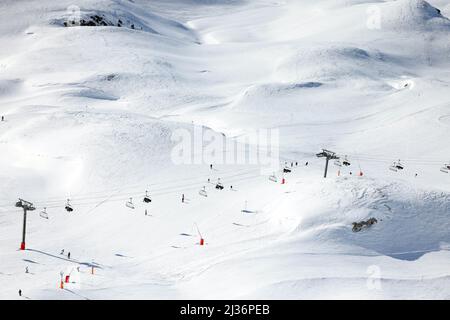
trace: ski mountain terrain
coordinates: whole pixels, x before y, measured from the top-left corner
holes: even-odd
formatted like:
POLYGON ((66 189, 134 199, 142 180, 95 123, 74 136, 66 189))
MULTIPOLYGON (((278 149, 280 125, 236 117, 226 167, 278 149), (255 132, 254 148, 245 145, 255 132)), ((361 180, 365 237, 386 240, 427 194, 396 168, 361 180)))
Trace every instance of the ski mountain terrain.
POLYGON ((133 0, 1 0, 0 5, 0 117, 0 209, 0 299, 450 299, 450 1, 444 0, 133 0), (257 146, 253 133, 274 133, 279 167, 268 172, 258 163, 237 160, 245 155, 227 150, 212 155, 207 145, 193 146, 191 163, 174 161, 180 146, 179 132, 190 136, 203 135, 232 144, 246 139, 248 149, 257 146), (15 205, 19 198, 32 202, 36 209, 27 213, 26 250, 21 250, 23 210, 15 205), (325 160, 316 156, 324 148, 349 161, 348 166, 331 159, 324 179, 325 160), (354 233, 353 223, 375 218, 376 223, 354 233))

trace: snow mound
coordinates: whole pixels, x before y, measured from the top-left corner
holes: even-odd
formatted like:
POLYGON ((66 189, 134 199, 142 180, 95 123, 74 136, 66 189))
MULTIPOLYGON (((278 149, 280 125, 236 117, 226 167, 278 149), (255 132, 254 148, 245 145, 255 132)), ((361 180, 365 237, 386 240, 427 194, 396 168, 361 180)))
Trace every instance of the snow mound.
POLYGON ((283 79, 286 81, 309 81, 350 83, 354 84, 362 82, 360 81, 382 82, 384 78, 395 78, 404 72, 392 67, 391 59, 385 54, 379 51, 372 51, 366 50, 356 47, 350 47, 338 45, 331 45, 329 46, 319 45, 312 48, 302 48, 298 50, 293 54, 283 57, 276 68, 275 75, 276 79, 283 79))
POLYGON ((50 1, 43 1, 42 7, 36 9, 34 6, 28 6, 29 9, 20 8, 21 13, 13 24, 5 25, 5 28, 25 30, 38 25, 42 26, 49 23, 50 25, 62 27, 113 27, 146 32, 184 41, 196 41, 195 35, 184 24, 173 19, 156 14, 149 10, 143 10, 143 4, 134 3, 133 1, 119 1, 113 0, 97 1, 87 0, 81 1, 75 4, 71 1, 64 0, 55 5, 50 1), (52 6, 53 10, 46 10, 47 6, 52 6), (37 18, 29 19, 34 16, 37 18))
POLYGON ((23 85, 23 81, 19 79, 10 80, 8 79, 0 79, 0 98, 12 95, 19 92, 21 88, 23 85))
POLYGON ((396 1, 392 1, 382 6, 381 17, 381 28, 388 28, 396 30, 402 30, 406 31, 411 30, 433 30, 437 31, 441 30, 450 30, 450 21, 442 15, 440 10, 434 7, 424 0, 400 0, 396 1))
POLYGON ((450 194, 444 192, 419 190, 403 183, 389 183, 383 184, 378 181, 364 178, 356 180, 343 178, 323 186, 310 183, 306 193, 296 194, 291 197, 280 207, 272 213, 271 223, 276 226, 284 228, 285 232, 298 235, 303 238, 308 238, 325 241, 333 240, 344 245, 359 246, 366 255, 384 255, 403 260, 415 260, 428 253, 435 251, 446 250, 450 249, 450 236, 447 231, 450 226, 448 215, 450 211, 450 194), (359 232, 352 232, 352 223, 364 221, 370 218, 376 218, 378 223, 359 232), (317 197, 316 201, 311 201, 311 196, 317 197))

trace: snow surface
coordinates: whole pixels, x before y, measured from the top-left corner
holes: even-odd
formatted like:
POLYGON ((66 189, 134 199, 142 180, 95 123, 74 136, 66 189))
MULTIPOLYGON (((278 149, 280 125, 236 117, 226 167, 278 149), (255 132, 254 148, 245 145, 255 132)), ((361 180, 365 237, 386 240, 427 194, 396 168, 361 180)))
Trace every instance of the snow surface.
POLYGON ((450 19, 450 3, 446 0, 422 1, 326 0, 76 0, 4 0, 0 2, 0 114, 6 117, 0 124, 0 299, 17 299, 20 288, 24 299, 317 299, 450 299, 450 175, 438 170, 450 160, 450 19), (180 127, 192 133, 199 128, 209 128, 229 141, 266 128, 280 130, 280 163, 299 161, 285 183, 270 181, 255 164, 216 164, 211 171, 208 163, 177 165, 171 156, 176 143, 171 135, 180 127), (126 27, 63 27, 75 1, 83 18, 100 13, 110 20, 123 19, 126 27), (324 160, 314 157, 323 147, 348 156, 353 165, 339 170, 331 164, 328 180, 323 179, 324 160), (27 250, 21 252, 22 211, 14 206, 18 196, 33 202, 38 210, 28 213, 27 250), (352 222, 376 217, 378 224, 359 233, 352 233, 352 222), (59 290, 60 272, 71 275, 71 283, 59 290), (387 168, 400 158, 406 169, 395 173, 387 168), (68 197, 76 211, 69 214, 63 208, 68 197), (220 192, 213 186, 219 177, 226 188, 220 192), (141 200, 148 189, 153 201, 147 205, 141 200), (131 196, 136 207, 133 211, 124 204, 131 196), (38 216, 45 206, 50 219, 38 216), (198 194, 204 185, 209 197, 198 194), (206 241, 200 247, 198 230, 206 241), (374 16, 378 27, 368 24, 374 16), (71 252, 71 260, 59 252, 71 252))

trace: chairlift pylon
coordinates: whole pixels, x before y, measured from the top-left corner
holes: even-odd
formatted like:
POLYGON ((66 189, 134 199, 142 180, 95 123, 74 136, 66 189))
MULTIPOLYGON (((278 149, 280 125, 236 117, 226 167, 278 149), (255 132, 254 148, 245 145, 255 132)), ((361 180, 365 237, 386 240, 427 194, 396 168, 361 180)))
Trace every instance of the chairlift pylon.
POLYGON ((143 199, 143 202, 148 203, 150 203, 152 201, 150 197, 148 195, 148 191, 145 191, 145 195, 143 199))
POLYGON ((129 201, 127 201, 125 205, 129 208, 131 209, 135 209, 135 207, 132 201, 132 198, 130 197, 129 201))
POLYGON ((40 217, 41 217, 48 220, 49 219, 48 214, 46 210, 46 206, 45 208, 44 206, 43 211, 40 212, 40 217))
POLYGON ((67 204, 66 202, 65 210, 68 212, 73 212, 74 210, 70 204, 70 199, 67 199, 67 204))

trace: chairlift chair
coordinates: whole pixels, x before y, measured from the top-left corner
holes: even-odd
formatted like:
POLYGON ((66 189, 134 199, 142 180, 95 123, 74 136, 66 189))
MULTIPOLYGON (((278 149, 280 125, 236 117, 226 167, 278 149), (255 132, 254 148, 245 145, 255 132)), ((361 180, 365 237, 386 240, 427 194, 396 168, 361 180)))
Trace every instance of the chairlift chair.
POLYGON ((150 203, 152 201, 150 197, 148 195, 148 191, 145 192, 145 197, 143 198, 143 202, 148 203, 150 203))
POLYGON ((444 167, 441 168, 441 171, 445 173, 449 173, 450 171, 450 162, 449 164, 445 164, 444 167))
POLYGON ((224 188, 223 184, 220 182, 220 178, 219 178, 215 188, 219 190, 223 190, 224 188))
POLYGON ((391 171, 398 172, 399 170, 403 170, 404 168, 405 167, 401 164, 400 159, 398 162, 394 162, 392 166, 389 168, 391 171))
POLYGON ((275 173, 269 177, 269 180, 275 182, 279 181, 278 180, 275 174, 275 173))
POLYGON ((289 167, 285 166, 287 167, 284 167, 283 172, 286 173, 291 173, 292 171, 289 167))
POLYGON ((400 159, 396 164, 396 168, 399 170, 403 170, 404 168, 405 167, 401 164, 400 159))
POLYGON ((40 217, 45 219, 49 219, 47 211, 46 212, 46 207, 44 207, 43 211, 40 212, 40 217))
POLYGON ((203 187, 199 192, 200 195, 204 197, 207 197, 206 187, 204 185, 203 187))
POLYGON ((395 162, 394 161, 393 166, 392 164, 389 168, 389 170, 396 172, 398 171, 397 167, 395 162))
POLYGON ((70 204, 70 199, 67 199, 67 204, 66 202, 65 210, 68 212, 73 212, 73 210, 74 210, 70 204))
POLYGON ((130 198, 130 200, 125 203, 127 204, 125 204, 128 208, 133 209, 135 209, 135 207, 132 201, 132 198, 130 198))
POLYGON ((345 156, 343 162, 341 163, 345 166, 350 166, 351 164, 348 159, 347 156, 345 156))

